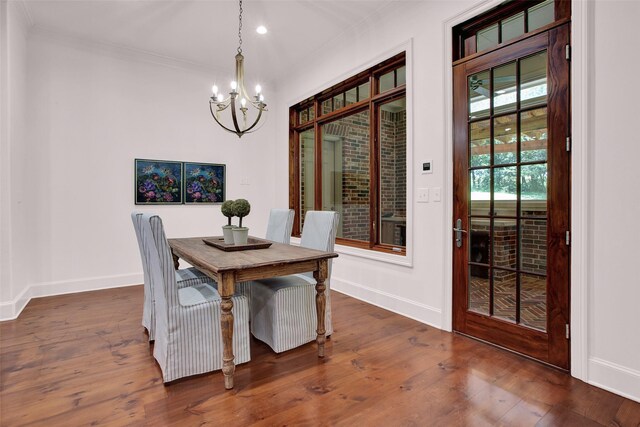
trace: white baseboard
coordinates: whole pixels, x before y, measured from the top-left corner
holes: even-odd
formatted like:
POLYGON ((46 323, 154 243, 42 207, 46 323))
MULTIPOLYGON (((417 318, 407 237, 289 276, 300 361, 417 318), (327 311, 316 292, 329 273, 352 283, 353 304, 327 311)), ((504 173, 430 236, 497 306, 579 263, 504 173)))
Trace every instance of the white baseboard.
POLYGON ((629 368, 625 367, 597 358, 590 358, 588 370, 588 383, 611 392, 635 401, 640 402, 640 372, 629 368))
POLYGON ((332 276, 331 281, 331 289, 332 289, 358 299, 401 315, 429 325, 441 329, 442 314, 440 309, 439 309, 388 293, 366 287, 359 284, 332 276))
POLYGON ((32 298, 51 296, 113 288, 129 286, 143 283, 143 276, 139 273, 117 275, 62 281, 48 282, 30 285, 16 298, 12 301, 0 303, 0 321, 11 320, 16 319, 32 298))

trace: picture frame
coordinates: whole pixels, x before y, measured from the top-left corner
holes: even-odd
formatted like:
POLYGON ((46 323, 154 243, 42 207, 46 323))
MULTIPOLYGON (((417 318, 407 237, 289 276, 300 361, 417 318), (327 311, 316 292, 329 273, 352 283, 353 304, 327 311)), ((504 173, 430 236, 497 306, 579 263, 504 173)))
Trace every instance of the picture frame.
POLYGON ((183 187, 183 166, 182 162, 162 160, 136 159, 134 168, 135 174, 134 200, 136 205, 178 205, 183 204, 184 200, 183 187))
POLYGON ((226 199, 226 165, 222 164, 187 162, 183 162, 184 184, 184 189, 183 191, 185 204, 222 204, 226 199))

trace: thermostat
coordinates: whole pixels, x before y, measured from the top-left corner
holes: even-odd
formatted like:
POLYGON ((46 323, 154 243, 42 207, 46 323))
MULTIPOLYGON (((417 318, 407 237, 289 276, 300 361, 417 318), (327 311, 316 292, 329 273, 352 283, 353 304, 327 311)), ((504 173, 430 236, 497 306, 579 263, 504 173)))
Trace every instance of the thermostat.
POLYGON ((432 167, 433 169, 432 160, 423 160, 421 164, 422 175, 423 174, 430 174, 433 172, 432 167))

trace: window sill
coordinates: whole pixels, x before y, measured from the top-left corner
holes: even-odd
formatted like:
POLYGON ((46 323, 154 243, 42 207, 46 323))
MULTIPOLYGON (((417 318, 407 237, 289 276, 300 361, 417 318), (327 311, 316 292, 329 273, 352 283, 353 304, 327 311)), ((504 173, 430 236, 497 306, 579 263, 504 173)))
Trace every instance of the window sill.
MULTIPOLYGON (((372 250, 353 247, 345 245, 337 244, 336 243, 334 251, 337 253, 386 263, 408 267, 413 267, 412 259, 408 250, 406 254, 398 254, 372 250)), ((295 237, 291 237, 291 244, 298 246, 300 243, 300 238, 295 237)))

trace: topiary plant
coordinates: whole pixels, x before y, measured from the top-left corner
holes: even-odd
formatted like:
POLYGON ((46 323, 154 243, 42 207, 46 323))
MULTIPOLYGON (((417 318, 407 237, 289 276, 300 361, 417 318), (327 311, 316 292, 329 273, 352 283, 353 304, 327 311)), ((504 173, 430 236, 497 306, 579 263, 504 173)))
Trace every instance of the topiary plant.
POLYGON ((233 204, 233 211, 235 216, 239 217, 239 227, 242 227, 242 221, 243 217, 247 216, 250 212, 251 207, 249 202, 245 199, 237 199, 233 204))
POLYGON ((231 226, 232 217, 235 216, 234 209, 234 201, 232 200, 226 200, 221 206, 221 212, 224 216, 228 218, 228 225, 231 226))

